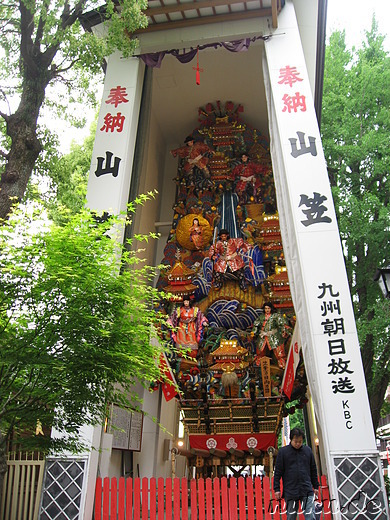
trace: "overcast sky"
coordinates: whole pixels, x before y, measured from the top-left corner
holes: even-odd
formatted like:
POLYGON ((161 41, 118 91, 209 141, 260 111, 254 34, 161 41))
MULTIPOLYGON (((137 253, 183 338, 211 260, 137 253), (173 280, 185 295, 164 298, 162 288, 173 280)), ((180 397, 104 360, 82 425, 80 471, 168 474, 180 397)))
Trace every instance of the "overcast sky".
POLYGON ((342 29, 346 29, 346 40, 349 47, 353 45, 359 47, 364 38, 364 30, 369 30, 371 27, 372 16, 375 11, 377 21, 379 25, 379 29, 382 34, 386 35, 385 48, 390 51, 390 0, 328 0, 327 23, 327 37, 333 30, 342 29))

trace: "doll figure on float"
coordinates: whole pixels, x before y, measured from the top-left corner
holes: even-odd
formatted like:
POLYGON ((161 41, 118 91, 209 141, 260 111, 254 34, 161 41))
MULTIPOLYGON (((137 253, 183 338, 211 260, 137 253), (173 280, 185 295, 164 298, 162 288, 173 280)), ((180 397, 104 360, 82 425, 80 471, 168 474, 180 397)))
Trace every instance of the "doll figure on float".
POLYGON ((252 247, 241 238, 230 238, 229 232, 225 229, 221 229, 219 233, 219 238, 215 244, 210 247, 209 252, 209 258, 213 260, 213 286, 218 290, 222 288, 223 282, 226 274, 232 273, 238 278, 240 289, 246 292, 247 288, 247 284, 244 272, 245 264, 242 253, 247 251, 252 247))
POLYGON ((286 319, 281 314, 277 312, 272 302, 265 302, 263 306, 264 315, 256 319, 253 325, 253 329, 252 333, 256 340, 256 350, 255 365, 260 366, 260 359, 265 356, 270 352, 274 354, 276 358, 278 366, 283 369, 286 367, 286 356, 285 345, 288 339, 291 335, 291 327, 289 327, 286 319))
POLYGON ((192 225, 189 229, 190 236, 190 240, 194 245, 196 250, 201 250, 203 247, 203 229, 199 222, 199 218, 194 217, 196 218, 193 219, 192 225))
POLYGON ((206 144, 202 142, 196 142, 192 136, 188 136, 185 140, 185 146, 172 150, 171 151, 172 156, 176 158, 177 156, 185 160, 183 168, 185 174, 191 175, 195 166, 203 173, 205 178, 209 178, 210 174, 207 166, 209 161, 209 157, 214 154, 214 151, 206 144))
POLYGON ((191 358, 196 358, 200 342, 202 341, 203 337, 204 328, 208 326, 208 321, 207 319, 197 306, 192 306, 189 296, 184 296, 183 299, 182 305, 175 308, 167 322, 174 328, 171 331, 171 335, 176 347, 180 350, 186 351, 191 358))
POLYGON ((235 190, 238 196, 240 204, 245 204, 248 197, 253 196, 255 197, 258 189, 261 183, 259 176, 260 173, 264 173, 264 167, 250 160, 250 156, 247 152, 243 152, 240 157, 240 162, 232 171, 235 181, 235 190))

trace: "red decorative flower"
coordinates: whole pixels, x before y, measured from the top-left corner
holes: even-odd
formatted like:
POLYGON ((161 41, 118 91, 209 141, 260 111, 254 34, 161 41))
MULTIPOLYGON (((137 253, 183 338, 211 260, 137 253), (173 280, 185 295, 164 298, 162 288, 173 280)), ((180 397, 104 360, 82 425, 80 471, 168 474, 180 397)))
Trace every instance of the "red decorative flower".
POLYGON ((228 101, 225 106, 227 111, 232 111, 234 108, 234 103, 230 101, 228 101))

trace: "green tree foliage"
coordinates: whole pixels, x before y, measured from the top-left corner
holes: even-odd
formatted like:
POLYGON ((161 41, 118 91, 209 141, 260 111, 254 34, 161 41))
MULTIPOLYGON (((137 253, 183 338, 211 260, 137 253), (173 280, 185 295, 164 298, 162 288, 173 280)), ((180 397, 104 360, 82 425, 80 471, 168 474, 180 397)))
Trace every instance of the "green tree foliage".
POLYGON ((45 198, 45 204, 48 209, 50 219, 58 223, 62 222, 63 214, 63 210, 66 209, 73 214, 82 210, 86 204, 86 198, 88 179, 95 136, 96 130, 96 120, 91 126, 89 135, 84 140, 82 144, 72 142, 70 152, 53 161, 52 166, 46 173, 46 182, 50 179, 50 187, 47 191, 45 198))
MULTIPOLYGON (((36 222, 36 213, 33 217, 17 212, 0 228, 0 447, 0 469, 5 470, 4 452, 9 441, 21 443, 30 448, 43 450, 68 448, 74 450, 79 448, 79 429, 81 425, 101 423, 106 411, 106 404, 110 402, 137 407, 137 397, 134 393, 134 382, 143 383, 147 389, 151 381, 161 379, 156 361, 163 347, 158 338, 157 328, 164 317, 156 312, 156 304, 160 304, 162 296, 151 284, 156 271, 140 261, 140 251, 134 250, 138 241, 152 239, 154 235, 136 236, 128 247, 121 249, 115 236, 123 226, 120 219, 112 217, 105 221, 86 211, 81 211, 61 226, 36 222), (34 435, 39 420, 46 432, 54 426, 61 435, 54 440, 49 435, 34 435)), ((134 211, 136 204, 131 204, 130 212, 134 211)), ((136 203, 142 202, 145 196, 138 199, 136 203)))
POLYGON ((384 397, 390 378, 390 366, 389 303, 383 299, 373 277, 377 268, 390 263, 389 234, 390 210, 389 203, 390 187, 390 59, 383 47, 384 37, 378 33, 377 23, 373 17, 371 30, 366 33, 366 41, 359 50, 348 50, 345 43, 345 32, 336 32, 331 35, 326 55, 322 117, 322 137, 340 230, 358 330, 365 376, 368 388, 373 424, 377 426, 384 397))
POLYGON ((64 105, 60 103, 61 83, 68 91, 65 104, 79 95, 85 104, 93 94, 89 88, 91 74, 99 72, 104 58, 116 49, 120 50, 124 56, 130 56, 137 43, 129 35, 139 28, 147 26, 147 19, 141 10, 147 7, 147 0, 132 0, 108 1, 103 9, 99 8, 102 22, 107 23, 105 37, 98 37, 82 29, 79 18, 83 12, 98 8, 101 4, 96 0, 18 0, 4 0, 0 6, 0 79, 2 86, 0 93, 1 106, 5 107, 0 112, 0 133, 3 137, 0 141, 0 218, 5 219, 12 209, 14 202, 22 199, 37 160, 43 149, 41 136, 44 131, 38 127, 43 106, 55 106, 62 116, 64 105), (55 87, 55 96, 50 100, 47 96, 47 90, 55 87))

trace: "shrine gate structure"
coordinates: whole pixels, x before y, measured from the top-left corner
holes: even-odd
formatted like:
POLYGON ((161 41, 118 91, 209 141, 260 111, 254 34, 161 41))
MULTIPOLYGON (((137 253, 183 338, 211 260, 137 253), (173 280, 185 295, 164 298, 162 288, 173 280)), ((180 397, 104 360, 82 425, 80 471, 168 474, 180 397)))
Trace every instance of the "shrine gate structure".
MULTIPOLYGON (((255 477, 260 466, 271 475, 278 435, 293 399, 305 412, 310 429, 309 442, 318 441, 317 464, 327 477, 333 518, 388 519, 388 509, 370 412, 353 312, 337 224, 318 125, 321 103, 327 0, 221 0, 175 1, 149 0, 149 27, 137 34, 140 44, 135 56, 124 60, 118 53, 108 57, 104 87, 88 187, 88 206, 95 211, 120 213, 137 194, 157 189, 158 196, 139 210, 130 232, 159 231, 161 238, 146 249, 148 264, 166 263, 170 275, 157 281, 162 289, 190 298, 209 323, 191 361, 167 357, 173 374, 184 394, 180 400, 158 385, 153 393, 140 389, 145 416, 113 406, 107 424, 83 430, 84 437, 93 450, 74 458, 52 458, 48 461, 40 517, 50 518, 48 510, 59 499, 50 486, 55 481, 62 494, 58 473, 77 483, 79 491, 69 518, 92 519, 97 478, 115 477, 148 478, 201 478, 226 476, 228 467, 237 477, 248 471, 255 477), (249 246, 248 251, 235 253, 244 257, 247 288, 233 271, 219 291, 213 281, 213 260, 208 253, 223 228, 249 246), (263 355, 260 346, 263 304, 270 299, 283 319, 290 340, 263 355), (209 147, 204 154, 206 168, 186 160, 185 153, 169 151, 183 149, 186 136, 209 147), (248 153, 254 174, 241 179, 242 191, 236 181, 243 152, 248 153), (201 242, 190 238, 194 219, 201 225, 201 242), (150 417, 156 417, 167 430, 160 429, 150 417), (180 437, 185 445, 178 447, 176 442, 180 437)), ((103 27, 99 12, 84 15, 84 26, 98 32, 103 27)), ((166 312, 173 316, 180 304, 173 304, 166 312)))

